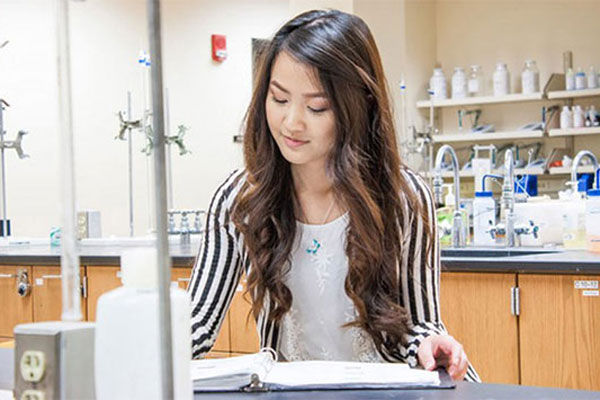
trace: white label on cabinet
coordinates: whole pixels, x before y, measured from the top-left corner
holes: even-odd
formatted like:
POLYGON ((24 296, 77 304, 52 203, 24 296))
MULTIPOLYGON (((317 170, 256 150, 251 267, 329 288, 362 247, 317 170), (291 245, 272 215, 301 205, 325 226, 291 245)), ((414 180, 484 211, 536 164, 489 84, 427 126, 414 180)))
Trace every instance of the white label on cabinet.
POLYGON ((121 278, 122 277, 121 270, 118 270, 116 273, 117 278, 121 278))
POLYGON ((600 291, 598 290, 585 290, 582 292, 583 296, 600 296, 600 291))
POLYGON ((43 284, 43 279, 41 278, 36 278, 35 280, 35 284, 38 286, 42 286, 43 284))
POLYGON ((574 283, 575 289, 597 289, 599 288, 599 284, 598 280, 575 280, 574 283))

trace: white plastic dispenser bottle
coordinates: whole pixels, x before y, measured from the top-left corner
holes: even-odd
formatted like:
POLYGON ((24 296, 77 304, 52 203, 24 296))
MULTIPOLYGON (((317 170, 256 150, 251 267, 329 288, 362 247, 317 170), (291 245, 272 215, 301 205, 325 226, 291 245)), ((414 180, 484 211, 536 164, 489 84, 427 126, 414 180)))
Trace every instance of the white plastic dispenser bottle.
POLYGON ((568 129, 573 127, 573 118, 572 113, 569 108, 569 106, 565 105, 562 110, 560 116, 560 128, 563 129, 568 129))
POLYGON ((596 188, 597 189, 590 189, 587 193, 588 197, 586 201, 586 215, 585 219, 587 250, 591 252, 600 253, 600 189, 596 188))
POLYGON ((493 74, 493 86, 494 96, 502 96, 506 95, 510 93, 510 75, 506 64, 499 61, 496 65, 496 69, 493 74))
MULTIPOLYGON (((121 257, 121 269, 123 286, 106 293, 99 298, 97 308, 95 347, 95 379, 97 400, 136 399, 162 399, 159 333, 157 259, 156 248, 138 248, 124 251, 121 257)), ((190 369, 191 365, 190 306, 189 296, 186 291, 172 286, 170 290, 172 334, 174 398, 187 400, 193 397, 190 369)))
POLYGON ((491 246, 495 244, 495 240, 488 231, 496 222, 495 218, 496 214, 496 206, 492 191, 485 191, 485 177, 491 177, 491 175, 485 175, 482 180, 482 190, 475 192, 475 198, 473 202, 473 242, 475 246, 491 246))
POLYGON ((452 77, 452 98, 465 98, 467 95, 467 79, 465 71, 462 67, 455 67, 453 76, 452 77))

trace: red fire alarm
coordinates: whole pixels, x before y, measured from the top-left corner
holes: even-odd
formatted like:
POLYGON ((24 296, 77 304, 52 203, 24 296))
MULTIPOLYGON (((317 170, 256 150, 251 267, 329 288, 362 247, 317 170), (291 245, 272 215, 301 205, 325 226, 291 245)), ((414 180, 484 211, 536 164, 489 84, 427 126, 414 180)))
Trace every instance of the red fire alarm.
POLYGON ((227 57, 226 36, 224 35, 217 35, 211 35, 212 49, 212 59, 216 61, 220 62, 224 61, 227 57))

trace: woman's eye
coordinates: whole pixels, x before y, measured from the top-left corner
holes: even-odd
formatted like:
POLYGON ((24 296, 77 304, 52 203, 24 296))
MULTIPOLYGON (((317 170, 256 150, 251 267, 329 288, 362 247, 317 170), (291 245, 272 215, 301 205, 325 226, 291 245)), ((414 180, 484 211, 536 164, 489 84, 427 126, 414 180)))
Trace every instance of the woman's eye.
POLYGON ((283 99, 279 99, 274 96, 272 96, 273 101, 279 104, 283 104, 287 103, 287 100, 283 99))
POLYGON ((329 109, 326 107, 320 108, 308 107, 309 110, 314 113, 321 113, 326 111, 329 109))

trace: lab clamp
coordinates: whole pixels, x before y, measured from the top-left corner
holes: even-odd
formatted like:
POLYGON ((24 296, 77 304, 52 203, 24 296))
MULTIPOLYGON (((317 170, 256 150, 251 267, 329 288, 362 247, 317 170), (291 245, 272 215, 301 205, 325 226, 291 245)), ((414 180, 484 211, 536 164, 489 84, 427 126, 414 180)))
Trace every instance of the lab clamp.
MULTIPOLYGON (((152 112, 144 106, 144 110, 142 118, 138 119, 133 119, 132 114, 132 109, 131 92, 127 92, 127 117, 121 110, 117 114, 120 125, 118 135, 114 138, 124 141, 128 141, 129 196, 129 216, 130 236, 134 236, 133 209, 133 177, 132 154, 132 144, 131 135, 132 131, 140 131, 144 133, 147 143, 141 152, 148 156, 150 156, 155 145, 153 142, 153 131, 151 123, 152 112)), ((170 152, 172 145, 176 145, 179 150, 179 155, 184 155, 192 152, 186 148, 184 141, 184 137, 189 128, 183 125, 178 125, 178 131, 176 135, 169 135, 169 113, 168 88, 166 94, 166 124, 165 143, 167 147, 166 154, 167 180, 168 191, 167 196, 168 206, 173 205, 172 172, 170 152)), ((148 66, 150 61, 146 61, 144 65, 148 66)))
MULTIPOLYGON (((2 219, 0 222, 0 236, 10 236, 11 230, 10 221, 7 216, 6 176, 5 149, 14 149, 20 159, 28 158, 29 156, 23 152, 22 145, 23 136, 27 134, 27 132, 22 130, 19 131, 15 140, 5 140, 5 136, 6 132, 4 128, 3 115, 5 108, 10 106, 5 100, 0 98, 0 159, 2 171, 1 177, 2 191, 2 219)), ((2 46, 6 45, 6 41, 2 46)))
POLYGON ((203 210, 172 210, 167 212, 168 218, 168 234, 180 234, 180 245, 189 245, 191 241, 189 236, 192 234, 199 234, 203 232, 201 225, 202 225, 201 216, 207 213, 203 210), (190 224, 189 215, 195 215, 192 227, 190 224), (176 216, 179 216, 179 229, 176 228, 176 216))
MULTIPOLYGON (((415 169, 418 171, 432 171, 433 147, 433 141, 432 136, 437 134, 438 132, 434 125, 434 112, 433 101, 430 102, 429 117, 429 121, 427 126, 423 132, 418 131, 415 125, 407 126, 406 117, 407 110, 406 103, 406 86, 403 80, 400 85, 401 89, 402 109, 402 127, 406 129, 407 133, 410 131, 410 137, 400 142, 403 154, 403 158, 406 160, 410 154, 415 154, 421 157, 422 161, 420 166, 415 169)), ((430 99, 432 99, 433 91, 429 90, 430 99)))

